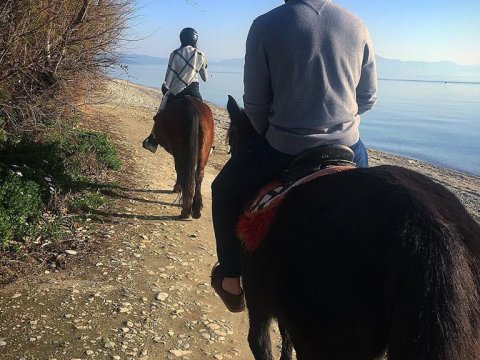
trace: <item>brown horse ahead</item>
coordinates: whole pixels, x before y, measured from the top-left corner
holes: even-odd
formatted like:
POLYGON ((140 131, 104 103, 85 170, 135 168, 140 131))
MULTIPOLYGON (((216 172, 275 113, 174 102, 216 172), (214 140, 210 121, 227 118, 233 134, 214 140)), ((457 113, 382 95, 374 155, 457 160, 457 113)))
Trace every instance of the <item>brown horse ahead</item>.
MULTIPOLYGON (((268 329, 272 318, 278 319, 283 340, 281 360, 291 359, 291 342, 299 360, 379 360, 385 352, 389 360, 467 360, 480 359, 480 227, 455 196, 444 187, 419 173, 395 166, 380 166, 364 169, 355 169, 323 176, 294 189, 288 193, 263 241, 255 251, 244 251, 242 255, 242 278, 250 320, 249 343, 256 360, 273 360, 268 329)), ((247 117, 231 97, 228 104, 231 121, 229 133, 232 154, 255 133, 247 117)))
POLYGON ((194 97, 187 96, 171 103, 161 112, 154 117, 153 133, 158 143, 168 152, 173 155, 177 177, 174 192, 181 192, 182 198, 182 208, 181 217, 187 219, 190 215, 194 218, 200 218, 202 206, 201 186, 204 175, 204 169, 207 163, 214 138, 214 124, 212 112, 208 105, 194 97))

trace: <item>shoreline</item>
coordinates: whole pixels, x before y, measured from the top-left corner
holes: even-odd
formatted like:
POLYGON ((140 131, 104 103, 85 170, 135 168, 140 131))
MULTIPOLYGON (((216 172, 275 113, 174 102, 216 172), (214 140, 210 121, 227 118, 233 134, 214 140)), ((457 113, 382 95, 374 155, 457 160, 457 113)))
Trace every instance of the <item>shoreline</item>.
MULTIPOLYGON (((397 165, 417 171, 432 178, 437 182, 449 188, 464 204, 476 220, 480 222, 480 176, 452 169, 446 168, 419 160, 374 149, 368 148, 370 166, 387 165, 397 165)), ((158 107, 162 95, 160 90, 133 83, 125 80, 109 79, 106 84, 107 89, 105 97, 105 101, 117 106, 126 107, 141 107, 152 111, 152 117, 158 107)), ((215 125, 215 151, 209 164, 219 171, 228 158, 228 150, 225 142, 229 121, 226 109, 210 102, 205 101, 211 108, 214 115, 215 125)))

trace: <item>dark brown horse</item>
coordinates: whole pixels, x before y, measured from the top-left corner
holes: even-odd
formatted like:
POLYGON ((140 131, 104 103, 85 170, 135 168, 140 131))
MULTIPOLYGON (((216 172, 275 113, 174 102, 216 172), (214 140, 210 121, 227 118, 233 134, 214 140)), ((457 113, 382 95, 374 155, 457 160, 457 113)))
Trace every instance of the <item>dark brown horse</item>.
MULTIPOLYGON (((278 319, 283 339, 282 360, 291 359, 291 341, 300 360, 374 360, 386 355, 389 360, 465 360, 480 359, 480 226, 450 191, 422 174, 395 166, 380 166, 366 169, 355 169, 318 178, 291 191, 287 196, 262 243, 256 251, 242 253, 242 276, 250 320, 249 343, 256 360, 272 360, 268 327, 273 319, 278 319)), ((233 154, 254 132, 247 117, 231 97, 227 106, 231 119, 229 138, 233 154)))
POLYGON ((200 218, 202 206, 201 186, 204 175, 204 169, 208 160, 214 139, 214 124, 212 112, 208 105, 194 97, 186 96, 178 100, 172 102, 162 111, 154 117, 154 126, 152 131, 158 143, 168 152, 173 155, 177 177, 176 183, 174 187, 174 192, 181 192, 182 202, 181 218, 188 218, 191 214, 192 218, 200 218))

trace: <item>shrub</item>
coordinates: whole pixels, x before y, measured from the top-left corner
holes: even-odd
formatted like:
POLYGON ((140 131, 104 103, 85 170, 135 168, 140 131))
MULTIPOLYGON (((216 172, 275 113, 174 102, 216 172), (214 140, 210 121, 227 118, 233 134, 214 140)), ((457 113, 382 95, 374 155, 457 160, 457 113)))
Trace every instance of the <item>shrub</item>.
POLYGON ((90 193, 80 197, 75 198, 71 203, 71 208, 78 211, 87 212, 98 209, 98 208, 106 203, 105 197, 100 194, 96 193, 90 193))
POLYGON ((78 144, 77 149, 79 153, 84 154, 95 153, 98 162, 106 166, 106 168, 113 170, 119 170, 121 163, 117 156, 115 148, 111 142, 108 139, 107 135, 104 133, 89 131, 84 131, 82 132, 77 132, 76 135, 77 139, 76 144, 78 144))
POLYGON ((3 161, 0 165, 0 247, 6 247, 11 240, 24 241, 29 237, 42 237, 46 241, 57 241, 66 227, 62 218, 68 209, 78 212, 86 212, 97 208, 105 203, 104 197, 95 192, 96 182, 90 182, 89 178, 95 179, 97 175, 107 169, 117 170, 121 167, 115 148, 104 133, 80 130, 54 131, 46 137, 35 140, 24 136, 11 136, 4 141, 0 141, 0 157, 3 161), (86 172, 86 162, 92 170, 86 172), (42 218, 47 210, 51 213, 42 218), (68 202, 64 195, 68 195, 68 202))
MULTIPOLYGON (((6 179, 0 184, 0 244, 4 246, 11 240, 15 238, 20 238, 30 234, 35 227, 36 222, 41 213, 42 205, 39 186, 35 182, 28 180, 22 178, 21 172, 17 171, 16 173, 11 171, 3 177, 6 179)), ((5 169, 1 172, 6 173, 5 169)))
POLYGON ((90 89, 109 68, 119 64, 119 44, 124 40, 123 35, 128 20, 132 13, 134 0, 2 0, 0 4, 0 115, 5 118, 10 129, 38 126, 47 121, 57 121, 73 110, 76 98, 90 89))

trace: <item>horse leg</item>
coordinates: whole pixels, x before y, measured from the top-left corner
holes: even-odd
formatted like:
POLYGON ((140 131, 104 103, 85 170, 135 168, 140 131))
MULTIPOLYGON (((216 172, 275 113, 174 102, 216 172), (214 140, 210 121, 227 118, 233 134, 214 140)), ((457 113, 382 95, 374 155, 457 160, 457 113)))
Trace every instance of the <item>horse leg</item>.
POLYGON ((181 185, 178 172, 179 171, 178 169, 177 160, 173 161, 175 162, 176 178, 176 182, 173 188, 173 192, 176 193, 180 193, 181 191, 181 185))
MULTIPOLYGON (((250 348, 254 356, 255 360, 273 360, 272 352, 271 347, 271 342, 269 330, 270 328, 271 318, 269 315, 257 312, 249 311, 250 323, 248 336, 248 340, 250 348)), ((256 308, 255 311, 259 311, 256 308)))
POLYGON ((291 340, 289 335, 284 325, 283 321, 279 319, 278 321, 278 325, 280 332, 282 341, 281 354, 280 360, 291 360, 292 358, 292 352, 293 348, 291 340))
POLYGON ((196 219, 200 218, 201 216, 201 211, 203 207, 203 204, 201 192, 201 186, 204 176, 204 170, 203 168, 201 169, 197 169, 196 180, 195 192, 193 200, 192 211, 192 217, 196 219))

